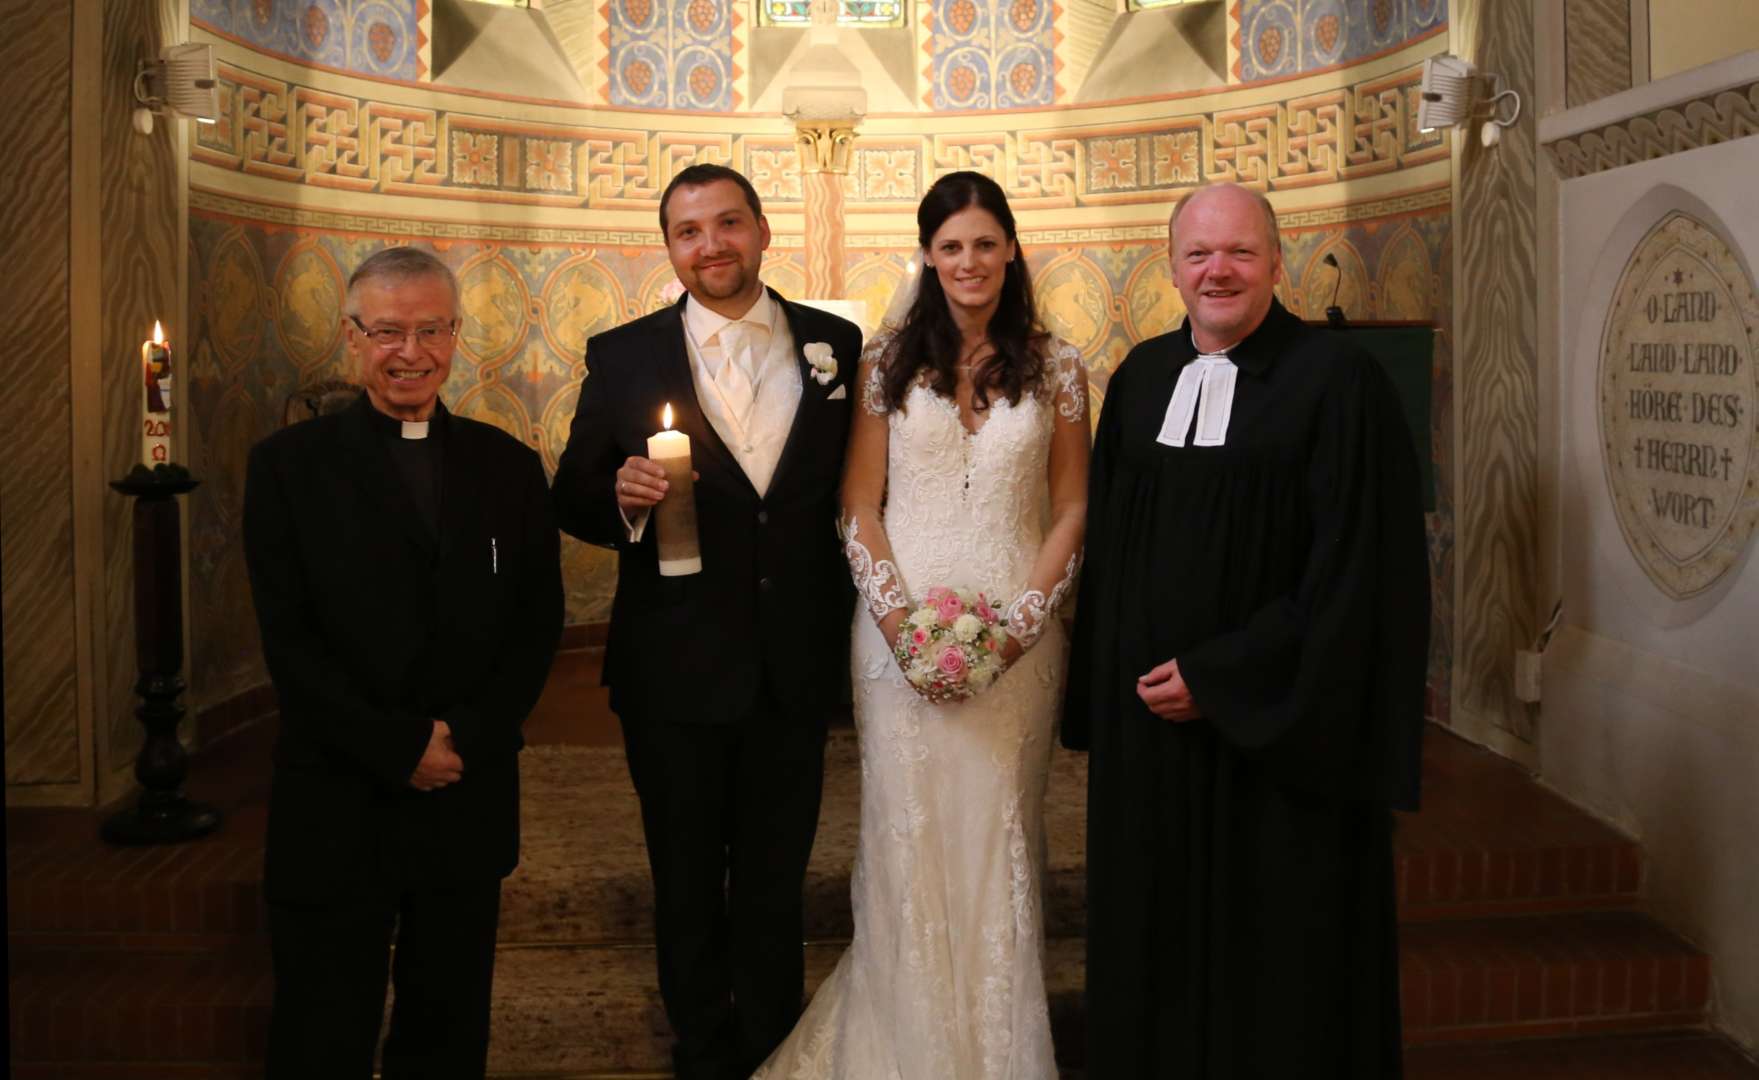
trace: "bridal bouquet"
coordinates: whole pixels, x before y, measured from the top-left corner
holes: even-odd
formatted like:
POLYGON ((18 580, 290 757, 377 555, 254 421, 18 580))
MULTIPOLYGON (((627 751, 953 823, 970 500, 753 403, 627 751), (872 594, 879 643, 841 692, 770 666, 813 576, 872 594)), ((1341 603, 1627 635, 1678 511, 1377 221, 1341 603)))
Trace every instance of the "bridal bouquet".
POLYGON ((990 603, 983 593, 937 586, 927 591, 923 603, 905 617, 893 650, 910 684, 934 702, 963 701, 989 686, 1006 667, 1001 654, 1008 639, 1003 611, 990 603))

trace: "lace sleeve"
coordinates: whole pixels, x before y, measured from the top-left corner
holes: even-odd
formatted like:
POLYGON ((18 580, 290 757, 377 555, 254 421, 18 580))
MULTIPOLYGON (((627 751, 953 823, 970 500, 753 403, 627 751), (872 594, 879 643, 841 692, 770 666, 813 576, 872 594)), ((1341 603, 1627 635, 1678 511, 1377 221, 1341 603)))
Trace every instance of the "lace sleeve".
POLYGON ((889 330, 881 330, 868 341, 862 352, 858 374, 860 387, 860 403, 863 411, 874 416, 882 416, 890 411, 885 399, 884 376, 886 356, 895 334, 889 330))
MULTIPOLYGON (((875 558, 862 539, 860 527, 861 516, 847 511, 839 523, 839 533, 858 593, 877 623, 892 611, 905 608, 907 603, 901 578, 894 563, 888 558, 875 558)), ((889 545, 885 541, 883 531, 876 530, 882 552, 889 555, 889 545)))
POLYGON ((1056 413, 1050 456, 1051 523, 1034 563, 1026 588, 1007 608, 1007 628, 1024 649, 1034 645, 1073 587, 1082 562, 1090 438, 1086 369, 1076 347, 1057 339, 1048 350, 1045 386, 1056 413))
POLYGON ((1062 421, 1086 423, 1088 416, 1088 373, 1075 346, 1057 338, 1050 349, 1047 357, 1046 380, 1051 389, 1057 414, 1062 421))
POLYGON ((863 352, 857 377, 862 389, 862 406, 853 417, 842 491, 842 513, 837 528, 857 591, 876 623, 882 622, 891 612, 907 607, 908 598, 901 576, 894 562, 881 511, 885 491, 889 426, 883 392, 883 361, 891 334, 876 335, 863 352))

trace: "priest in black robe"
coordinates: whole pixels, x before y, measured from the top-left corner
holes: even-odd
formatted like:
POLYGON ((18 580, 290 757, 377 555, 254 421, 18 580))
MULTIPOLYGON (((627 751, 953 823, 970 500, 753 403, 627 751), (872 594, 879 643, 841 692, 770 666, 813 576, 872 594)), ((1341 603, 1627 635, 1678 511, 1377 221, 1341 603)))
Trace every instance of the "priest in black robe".
POLYGON ((1089 1076, 1106 1078, 1315 1078, 1367 1080, 1401 1075, 1391 810, 1416 808, 1429 617, 1427 554, 1415 452, 1390 382, 1370 357, 1339 334, 1307 327, 1272 296, 1281 263, 1274 213, 1261 195, 1232 184, 1198 188, 1174 210, 1170 248, 1174 278, 1190 314, 1180 330, 1140 343, 1112 375, 1096 435, 1091 474, 1086 566, 1073 646, 1063 743, 1090 752, 1087 1019, 1089 1076))

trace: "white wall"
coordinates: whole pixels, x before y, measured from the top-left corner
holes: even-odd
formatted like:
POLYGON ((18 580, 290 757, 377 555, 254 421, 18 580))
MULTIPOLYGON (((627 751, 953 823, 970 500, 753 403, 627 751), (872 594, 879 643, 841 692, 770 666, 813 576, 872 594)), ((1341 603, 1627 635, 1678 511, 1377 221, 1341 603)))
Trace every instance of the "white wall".
POLYGON ((1751 550, 1705 596, 1674 603, 1650 582, 1620 536, 1602 463, 1597 418, 1599 348, 1608 304, 1619 276, 1641 235, 1671 207, 1714 215, 1751 270, 1759 259, 1759 221, 1752 187, 1759 170, 1759 137, 1750 137, 1563 182, 1559 195, 1558 353, 1553 414, 1558 428, 1551 559, 1564 597, 1565 628, 1546 655, 1540 755, 1545 782, 1638 835, 1650 859, 1649 894, 1659 916, 1712 953, 1719 1025, 1750 1047, 1759 1044, 1759 561, 1751 550))

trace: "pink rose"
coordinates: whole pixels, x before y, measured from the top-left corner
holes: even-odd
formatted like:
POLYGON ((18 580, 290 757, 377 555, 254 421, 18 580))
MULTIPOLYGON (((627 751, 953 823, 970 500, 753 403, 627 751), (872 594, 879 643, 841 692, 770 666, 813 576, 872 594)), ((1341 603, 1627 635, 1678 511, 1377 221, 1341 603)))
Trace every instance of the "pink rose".
POLYGON ((966 661, 963 650, 956 646, 949 646, 941 651, 937 658, 937 668, 944 675, 953 679, 957 679, 963 676, 966 668, 966 661))
POLYGON ((911 640, 917 645, 923 645, 928 643, 930 639, 930 634, 926 629, 918 627, 914 629, 911 634, 911 640))
POLYGON ((955 592, 949 590, 935 602, 941 619, 943 623, 950 623, 965 611, 964 604, 955 592))
POLYGON ((978 618, 987 624, 993 624, 999 621, 996 611, 988 603, 986 598, 980 593, 975 611, 978 618))

